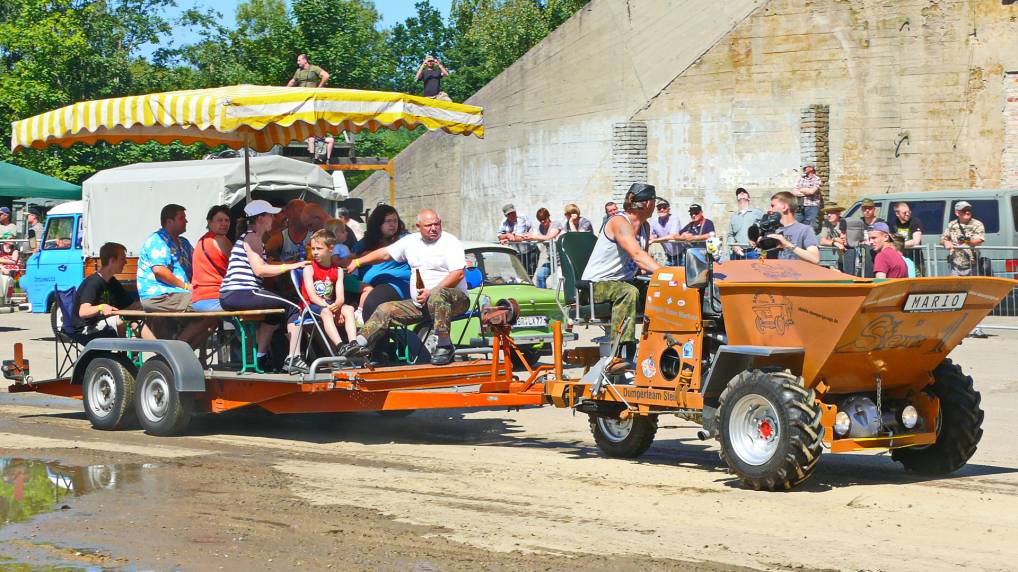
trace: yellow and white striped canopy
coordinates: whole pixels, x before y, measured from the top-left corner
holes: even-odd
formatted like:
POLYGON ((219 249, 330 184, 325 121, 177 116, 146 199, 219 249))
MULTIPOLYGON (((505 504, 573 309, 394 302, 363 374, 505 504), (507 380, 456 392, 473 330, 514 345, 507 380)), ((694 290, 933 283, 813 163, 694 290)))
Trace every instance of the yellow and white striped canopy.
POLYGON ((264 152, 274 145, 304 140, 309 136, 369 130, 425 127, 454 134, 483 136, 482 108, 399 93, 325 88, 292 88, 272 86, 239 85, 218 88, 160 93, 81 102, 12 123, 12 152, 24 148, 44 148, 49 145, 68 147, 76 143, 93 144, 99 141, 112 143, 157 141, 163 144, 178 141, 187 144, 198 142, 240 148, 246 146, 264 152))

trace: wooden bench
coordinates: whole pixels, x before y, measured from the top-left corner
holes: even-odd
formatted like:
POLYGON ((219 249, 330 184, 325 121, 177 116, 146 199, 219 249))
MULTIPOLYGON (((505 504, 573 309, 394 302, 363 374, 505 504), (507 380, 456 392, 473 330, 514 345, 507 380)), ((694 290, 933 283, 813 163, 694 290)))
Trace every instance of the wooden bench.
MULTIPOLYGON (((286 310, 280 309, 266 309, 264 310, 216 311, 206 312, 189 311, 181 312, 150 312, 139 310, 120 310, 115 314, 129 320, 133 321, 157 318, 182 319, 207 319, 230 320, 234 325, 240 337, 241 347, 241 367, 238 373, 252 372, 257 373, 264 373, 259 367, 257 361, 257 344, 249 344, 249 340, 255 339, 254 327, 255 323, 262 321, 266 316, 283 314, 286 310)), ((127 328, 128 336, 130 336, 131 328, 127 328)))

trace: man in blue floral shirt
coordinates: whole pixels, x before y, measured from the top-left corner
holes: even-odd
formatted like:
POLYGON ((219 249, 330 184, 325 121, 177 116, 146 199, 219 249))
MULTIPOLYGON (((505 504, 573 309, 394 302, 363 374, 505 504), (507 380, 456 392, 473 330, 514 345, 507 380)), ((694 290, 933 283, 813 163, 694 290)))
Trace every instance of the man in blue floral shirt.
MULTIPOLYGON (((161 228, 146 239, 139 252, 137 275, 137 288, 142 307, 148 312, 182 312, 191 310, 191 284, 193 247, 182 234, 186 231, 187 221, 185 207, 175 204, 168 204, 160 211, 161 228)), ((177 338, 189 342, 197 337, 207 326, 203 320, 191 320, 177 338)), ((156 336, 160 338, 172 338, 171 324, 161 318, 152 324, 156 336)))

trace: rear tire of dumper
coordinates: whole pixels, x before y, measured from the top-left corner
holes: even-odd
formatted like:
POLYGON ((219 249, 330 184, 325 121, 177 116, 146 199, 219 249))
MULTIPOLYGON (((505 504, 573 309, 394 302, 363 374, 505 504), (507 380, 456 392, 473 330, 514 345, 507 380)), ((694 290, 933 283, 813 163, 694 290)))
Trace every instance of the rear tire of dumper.
POLYGON ((975 452, 983 432, 981 428, 985 413, 980 409, 981 395, 974 389, 972 377, 964 374, 961 368, 947 358, 933 372, 934 382, 926 389, 939 399, 941 415, 936 422, 937 440, 934 444, 923 447, 910 447, 892 450, 892 459, 901 463, 907 471, 925 475, 944 475, 962 468, 975 452))
POLYGON ((607 456, 615 458, 635 458, 640 456, 649 448, 653 441, 657 430, 657 415, 632 415, 624 421, 614 418, 591 415, 590 420, 591 431, 597 445, 607 456))
POLYGON ((756 490, 788 490, 809 478, 818 463, 822 451, 823 427, 821 423, 821 410, 815 399, 815 392, 804 387, 802 378, 787 372, 767 372, 753 370, 740 373, 726 388, 720 398, 720 411, 719 435, 721 459, 744 484, 756 490))
POLYGON ((139 422, 147 433, 158 436, 169 436, 181 434, 188 426, 193 410, 193 395, 189 393, 180 393, 176 388, 172 368, 160 357, 154 357, 147 360, 138 372, 135 399, 135 407, 139 422))
POLYGON ((84 373, 82 383, 82 398, 85 413, 94 429, 110 431, 119 430, 133 425, 137 422, 134 407, 135 377, 120 361, 106 357, 97 357, 89 362, 84 373))

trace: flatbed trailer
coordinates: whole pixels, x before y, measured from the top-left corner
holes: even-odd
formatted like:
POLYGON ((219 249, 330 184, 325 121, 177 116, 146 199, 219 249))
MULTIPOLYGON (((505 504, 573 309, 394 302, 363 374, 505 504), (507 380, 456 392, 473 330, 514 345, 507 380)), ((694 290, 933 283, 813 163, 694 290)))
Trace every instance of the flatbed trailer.
POLYGON ((136 419, 146 431, 157 436, 183 433, 194 413, 216 414, 254 405, 272 413, 316 413, 370 411, 406 411, 443 408, 515 408, 545 405, 544 387, 546 380, 562 378, 563 337, 560 323, 553 323, 554 365, 531 366, 510 336, 511 324, 505 308, 487 309, 484 318, 494 335, 489 359, 470 359, 443 365, 403 365, 380 367, 352 364, 343 358, 321 358, 313 362, 307 375, 266 374, 204 369, 188 344, 179 341, 109 338, 92 340, 84 347, 68 377, 34 381, 20 343, 15 345, 15 358, 4 362, 3 375, 15 382, 8 387, 11 393, 32 392, 81 399, 87 416, 96 429, 115 430, 134 425, 136 419), (521 372, 513 372, 513 356, 525 366, 521 372), (144 355, 140 368, 132 356, 144 355))

